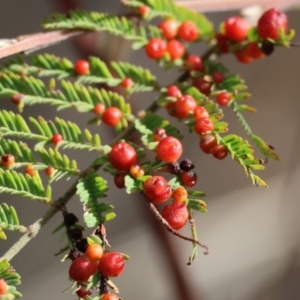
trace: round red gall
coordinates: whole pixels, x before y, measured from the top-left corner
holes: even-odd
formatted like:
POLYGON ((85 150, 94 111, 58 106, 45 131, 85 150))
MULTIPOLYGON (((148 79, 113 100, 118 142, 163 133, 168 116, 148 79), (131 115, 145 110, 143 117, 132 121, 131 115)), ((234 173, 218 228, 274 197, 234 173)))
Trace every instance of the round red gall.
POLYGON ((143 17, 147 16, 150 11, 150 8, 149 7, 145 5, 141 5, 138 9, 138 11, 142 17, 143 17))
POLYGON ((206 133, 206 132, 210 132, 213 131, 214 127, 214 125, 210 118, 201 118, 197 120, 194 126, 194 128, 195 132, 199 135, 202 135, 206 133))
POLYGON ((123 87, 126 89, 130 89, 133 85, 134 83, 132 79, 130 78, 126 78, 122 80, 121 85, 123 87))
POLYGON ((162 21, 158 26, 158 28, 161 30, 164 37, 165 38, 168 40, 174 39, 176 37, 178 29, 178 25, 176 21, 172 19, 169 19, 162 21))
POLYGON ((83 299, 88 296, 92 294, 92 291, 87 289, 86 286, 81 286, 80 289, 77 290, 76 293, 78 297, 83 299))
POLYGON ((3 279, 0 279, 0 295, 6 294, 7 292, 8 286, 7 282, 3 279))
POLYGON ((220 160, 224 159, 226 158, 228 154, 228 150, 226 146, 224 145, 216 145, 212 150, 211 152, 214 157, 220 160))
POLYGON ((90 260, 91 261, 97 261, 102 257, 104 252, 102 246, 98 244, 94 243, 95 244, 89 244, 85 252, 85 254, 90 260))
POLYGON ((278 40, 280 37, 280 31, 281 31, 286 34, 288 27, 288 20, 287 16, 283 13, 274 8, 270 8, 272 9, 267 10, 260 18, 258 21, 257 28, 258 35, 259 35, 261 39, 269 39, 278 40))
POLYGON ((12 166, 15 162, 15 157, 11 154, 4 154, 3 156, 2 154, 1 161, 1 165, 4 167, 8 167, 12 166))
POLYGON ((152 203, 156 204, 160 204, 166 202, 170 197, 172 193, 171 189, 167 181, 164 177, 160 176, 152 176, 147 179, 144 183, 144 192, 146 196, 152 203))
POLYGON ((151 59, 159 59, 163 57, 164 56, 167 49, 167 45, 165 41, 161 39, 157 38, 152 38, 145 47, 146 55, 151 59))
POLYGON ((212 77, 214 82, 218 84, 223 82, 225 78, 225 77, 221 72, 217 71, 215 71, 214 73, 213 71, 212 77))
POLYGON ((16 105, 18 106, 21 102, 23 97, 24 97, 24 95, 20 93, 18 93, 14 94, 11 98, 11 101, 16 105))
POLYGON ((188 117, 191 112, 192 114, 197 106, 197 103, 195 99, 191 96, 189 95, 183 95, 183 96, 179 98, 176 102, 175 106, 176 116, 178 116, 180 118, 186 118, 188 117))
POLYGON ((113 126, 113 127, 117 125, 120 121, 122 117, 122 112, 119 108, 111 106, 112 107, 108 107, 103 113, 102 116, 101 120, 102 118, 103 123, 109 126, 113 126))
POLYGON ((239 17, 231 17, 226 20, 225 21, 224 26, 225 36, 230 40, 236 42, 240 42, 244 40, 247 36, 249 30, 249 26, 247 22, 243 18, 239 17))
POLYGON ((167 88, 167 92, 166 92, 168 97, 172 97, 177 98, 182 96, 180 89, 175 85, 172 85, 167 88))
POLYGON ((203 137, 202 135, 200 142, 199 141, 199 146, 202 151, 207 154, 209 154, 211 153, 213 148, 217 145, 217 139, 212 135, 204 135, 203 137))
POLYGON ((201 58, 197 55, 189 55, 185 61, 185 64, 188 70, 191 71, 203 72, 205 71, 205 67, 204 66, 201 58))
POLYGON ((185 53, 185 47, 182 43, 177 40, 172 40, 168 42, 167 47, 167 52, 169 53, 171 61, 172 60, 178 59, 183 57, 185 53))
POLYGON ((45 174, 48 176, 52 176, 55 170, 52 166, 50 166, 45 169, 45 174))
POLYGON ((126 172, 118 172, 120 173, 116 173, 114 177, 114 182, 116 186, 116 187, 120 189, 125 188, 125 178, 127 174, 126 172))
POLYGON ((156 150, 157 157, 161 160, 165 162, 171 163, 177 161, 180 157, 182 155, 183 149, 181 142, 176 138, 171 136, 168 136, 161 139, 158 144, 156 150))
POLYGON ((260 48, 257 42, 251 42, 246 46, 246 50, 245 51, 247 55, 253 59, 259 59, 265 56, 264 55, 263 51, 260 48))
POLYGON ((69 274, 70 278, 76 281, 81 282, 86 282, 89 278, 91 276, 95 274, 98 268, 98 264, 99 263, 90 261, 86 256, 80 256, 72 261, 71 265, 69 269, 69 274))
POLYGON ((244 50, 239 50, 235 53, 236 59, 240 62, 244 64, 248 64, 252 62, 253 58, 249 56, 249 53, 245 50, 247 49, 242 49, 244 50))
POLYGON ((102 115, 104 113, 105 109, 105 105, 101 103, 97 103, 94 107, 93 109, 93 113, 95 113, 97 115, 102 115))
POLYGON ((178 36, 183 40, 188 42, 192 42, 196 40, 197 39, 199 35, 199 31, 197 26, 196 26, 194 22, 190 21, 185 21, 183 22, 182 22, 178 29, 178 36))
POLYGON ((33 165, 32 164, 28 164, 30 165, 27 165, 25 169, 25 173, 32 177, 36 174, 37 171, 35 170, 33 165))
POLYGON ((116 169, 120 171, 129 170, 131 166, 132 165, 136 164, 137 160, 137 154, 134 148, 130 145, 124 142, 120 142, 116 144, 115 144, 109 154, 109 160, 112 166, 116 169))
POLYGON ((118 300, 120 299, 117 295, 110 293, 106 293, 108 294, 104 294, 101 299, 102 300, 118 300))
POLYGON ((198 105, 200 106, 198 106, 194 109, 193 114, 194 120, 196 120, 196 121, 201 118, 209 118, 209 114, 205 107, 198 105))
POLYGON ((166 206, 165 206, 161 213, 162 217, 166 220, 173 229, 178 230, 184 227, 184 226, 187 222, 189 213, 185 204, 181 202, 175 202, 171 204, 166 206))
POLYGON ((54 133, 51 139, 51 142, 55 145, 56 145, 63 141, 63 138, 61 134, 57 133, 55 135, 54 133))
POLYGON ((121 253, 115 252, 106 252, 108 253, 104 253, 99 262, 98 269, 103 276, 110 278, 119 276, 123 271, 125 267, 124 259, 121 253))
POLYGON ((84 60, 77 60, 74 66, 74 69, 77 75, 87 75, 90 71, 90 66, 88 61, 84 60))
POLYGON ((227 105, 232 98, 232 94, 227 92, 222 92, 218 93, 216 97, 217 103, 221 106, 227 106, 227 105))
POLYGON ((197 174, 193 171, 189 171, 181 173, 180 178, 183 185, 189 187, 193 187, 197 182, 197 174))
POLYGON ((211 93, 211 90, 212 82, 209 82, 203 78, 196 78, 193 82, 193 86, 197 88, 201 93, 207 96, 211 93))

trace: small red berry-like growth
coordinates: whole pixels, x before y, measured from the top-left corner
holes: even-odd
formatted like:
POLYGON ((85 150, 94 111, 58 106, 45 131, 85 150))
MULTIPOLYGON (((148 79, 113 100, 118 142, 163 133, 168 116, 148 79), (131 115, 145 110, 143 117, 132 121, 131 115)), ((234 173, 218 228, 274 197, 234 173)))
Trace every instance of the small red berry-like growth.
POLYGON ((74 71, 75 69, 76 74, 81 75, 86 75, 88 74, 90 70, 90 66, 88 61, 84 60, 79 60, 75 63, 74 67, 74 71))
POLYGON ((189 159, 185 159, 181 161, 179 165, 181 170, 185 171, 189 171, 195 168, 195 167, 191 160, 189 159))
POLYGON ((166 92, 168 97, 172 97, 177 98, 182 96, 180 89, 175 85, 172 85, 167 88, 167 92, 166 92))
POLYGON ((205 70, 205 68, 202 61, 200 57, 196 55, 189 55, 186 60, 185 63, 186 66, 189 71, 193 71, 204 72, 205 70))
POLYGON ((116 126, 120 121, 122 117, 122 112, 119 108, 111 106, 106 109, 102 115, 102 119, 103 123, 109 126, 116 126))
POLYGON ((4 279, 0 279, 0 295, 6 294, 7 292, 8 286, 5 280, 4 279))
POLYGON ((138 13, 139 11, 140 15, 144 17, 149 13, 150 9, 148 6, 144 5, 140 6, 138 9, 138 13))
POLYGON ((102 246, 98 244, 94 243, 95 244, 90 244, 87 248, 85 252, 85 254, 90 260, 91 261, 98 261, 102 257, 104 252, 102 246))
POLYGON ((33 165, 32 164, 28 164, 30 165, 27 165, 25 169, 25 173, 31 176, 32 178, 36 173, 37 171, 35 170, 33 165))
POLYGON ((183 22, 182 22, 178 29, 178 35, 182 40, 186 41, 191 42, 195 41, 198 37, 199 35, 199 31, 196 25, 191 21, 185 21, 183 22))
POLYGON ((134 178, 139 178, 143 176, 144 176, 145 172, 144 168, 142 166, 138 165, 132 165, 129 170, 130 175, 134 178))
POLYGON ((172 198, 173 198, 175 202, 185 202, 187 200, 188 196, 187 190, 183 187, 179 187, 175 189, 172 194, 172 198))
POLYGON ((183 185, 189 187, 193 187, 197 182, 197 174, 193 171, 186 171, 188 172, 183 172, 180 177, 181 181, 183 185))
POLYGON ((213 148, 217 145, 217 141, 215 137, 212 135, 204 135, 203 137, 202 135, 200 142, 199 141, 199 146, 202 151, 207 154, 209 154, 211 153, 213 148))
POLYGON ((57 133, 53 135, 51 139, 51 142, 55 145, 59 144, 63 139, 62 135, 58 133, 57 133))
POLYGON ((45 173, 47 176, 51 176, 53 173, 55 169, 52 167, 50 166, 45 169, 45 173))
POLYGON ((258 35, 259 33, 260 38, 264 39, 268 39, 269 38, 274 40, 278 40, 280 37, 280 30, 284 33, 286 33, 288 26, 288 20, 287 16, 283 13, 274 8, 271 8, 263 14, 260 18, 258 22, 257 29, 258 35))
POLYGON ((117 188, 121 189, 125 187, 125 178, 127 174, 126 172, 118 172, 120 173, 116 173, 114 177, 114 182, 117 188))
POLYGON ((201 118, 197 120, 194 126, 194 129, 197 134, 202 135, 206 133, 206 132, 210 132, 213 131, 214 127, 214 125, 212 121, 208 118, 201 118))
POLYGON ((171 163, 177 161, 182 154, 183 150, 183 148, 181 142, 176 138, 171 136, 167 136, 159 141, 156 150, 157 157, 162 160, 162 161, 171 163))
POLYGON ((130 78, 126 78, 122 80, 121 85, 123 87, 126 89, 130 89, 133 85, 134 83, 132 79, 130 78))
POLYGON ((210 94, 211 90, 212 82, 209 82, 203 78, 196 78, 193 82, 193 86, 197 88, 201 93, 207 96, 210 94))
POLYGON ((236 42, 240 42, 244 40, 247 36, 249 30, 249 26, 248 24, 243 18, 239 17, 231 17, 226 20, 225 21, 224 26, 225 36, 230 40, 236 42))
POLYGON ((81 286, 79 290, 76 291, 76 293, 78 297, 83 299, 88 296, 92 294, 92 291, 91 290, 87 290, 86 286, 81 286))
POLYGON ((194 120, 196 120, 196 121, 201 118, 209 118, 209 114, 207 110, 206 111, 205 107, 199 105, 199 106, 196 107, 193 113, 194 120))
POLYGON ((251 42, 246 46, 246 50, 245 51, 249 57, 253 58, 254 59, 259 59, 265 56, 264 55, 263 51, 260 48, 257 42, 251 42))
POLYGON ((173 229, 178 230, 184 227, 188 219, 188 212, 187 208, 185 204, 181 202, 175 202, 171 204, 166 206, 162 211, 162 216, 169 224, 173 229))
POLYGON ((1 158, 1 165, 5 167, 9 167, 12 166, 15 162, 15 157, 11 154, 5 154, 7 155, 3 155, 1 158))
POLYGON ((21 102, 21 101, 24 96, 24 95, 20 93, 16 93, 18 94, 14 94, 11 98, 11 101, 16 105, 18 106, 21 102))
POLYGON ((105 109, 105 105, 101 103, 99 103, 95 105, 93 109, 93 113, 94 113, 98 115, 102 115, 104 113, 105 109))
POLYGON ((164 177, 160 176, 153 176, 149 178, 144 182, 144 192, 146 196, 149 200, 155 204, 159 204, 163 203, 169 199, 172 193, 171 189, 167 181, 164 177))
POLYGON ((96 272, 98 268, 98 264, 99 263, 90 261, 86 256, 80 256, 72 261, 69 271, 69 277, 75 281, 82 282, 86 282, 89 278, 91 276, 96 273, 96 272))
POLYGON ((214 157, 220 160, 221 160, 227 157, 228 153, 228 150, 226 146, 222 145, 218 145, 214 147, 211 152, 214 157))
POLYGON ((116 277, 120 275, 123 271, 125 267, 124 259, 121 253, 115 252, 106 252, 108 253, 104 253, 99 262, 98 268, 101 274, 106 277, 116 277))
POLYGON ((215 71, 212 75, 213 81, 218 84, 219 83, 223 82, 225 78, 223 74, 221 72, 217 71, 215 71))
POLYGON ((151 59, 159 59, 163 57, 167 49, 167 45, 165 41, 161 39, 157 38, 152 38, 145 47, 145 49, 147 56, 151 59))
POLYGON ((177 116, 175 108, 176 104, 176 103, 171 101, 167 103, 166 106, 165 105, 167 111, 170 116, 175 117, 177 116))
POLYGON ((220 53, 224 53, 224 54, 229 52, 229 45, 227 37, 223 34, 221 33, 217 33, 215 37, 215 38, 217 42, 217 46, 219 50, 220 53))
POLYGON ((109 160, 112 166, 116 169, 120 171, 129 170, 132 165, 136 164, 137 160, 137 154, 134 148, 130 145, 124 142, 119 142, 112 147, 112 149, 109 154, 109 160))
POLYGON ((197 102, 196 101, 192 96, 188 95, 183 95, 182 97, 178 99, 175 105, 176 116, 180 117, 181 118, 187 118, 189 114, 189 113, 193 113, 193 112, 197 106, 197 102))
POLYGON ((238 50, 235 54, 236 58, 239 62, 246 64, 248 64, 253 61, 252 57, 250 57, 246 49, 242 50, 238 50))
POLYGON ((106 293, 108 294, 104 294, 101 298, 101 300, 118 300, 120 299, 117 295, 110 293, 106 293))
POLYGON ((153 138, 155 141, 159 141, 164 138, 167 137, 165 129, 161 128, 158 128, 154 130, 153 133, 153 138))
POLYGON ((171 60, 176 60, 174 59, 182 58, 185 53, 185 48, 183 44, 177 40, 172 40, 168 42, 167 47, 167 52, 169 53, 171 60))
POLYGON ((176 21, 172 19, 169 19, 162 21, 158 26, 158 28, 161 30, 164 37, 165 38, 169 40, 173 39, 176 37, 178 29, 178 25, 176 21))
POLYGON ((230 93, 226 92, 221 92, 219 93, 218 93, 216 97, 217 103, 221 106, 227 106, 227 105, 232 98, 232 95, 230 93))

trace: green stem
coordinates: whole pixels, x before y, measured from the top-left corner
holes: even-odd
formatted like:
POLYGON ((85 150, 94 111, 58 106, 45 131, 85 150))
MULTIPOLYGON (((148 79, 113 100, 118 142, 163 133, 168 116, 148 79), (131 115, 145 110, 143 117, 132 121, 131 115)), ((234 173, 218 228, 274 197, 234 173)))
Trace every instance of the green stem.
POLYGON ((235 114, 237 118, 245 130, 247 134, 251 137, 252 135, 252 131, 244 117, 238 110, 236 102, 233 102, 230 106, 235 114))

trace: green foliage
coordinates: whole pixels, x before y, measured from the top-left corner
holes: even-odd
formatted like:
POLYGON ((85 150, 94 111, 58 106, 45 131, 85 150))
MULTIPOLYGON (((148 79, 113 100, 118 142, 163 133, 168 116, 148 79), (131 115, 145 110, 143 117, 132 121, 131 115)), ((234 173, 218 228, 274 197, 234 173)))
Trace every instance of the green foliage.
MULTIPOLYGON (((41 77, 57 76, 57 79, 60 80, 66 77, 77 77, 77 83, 83 83, 87 84, 98 83, 103 83, 109 86, 116 86, 120 84, 124 78, 130 78, 133 80, 134 84, 129 91, 130 93, 139 92, 150 91, 157 88, 157 84, 156 77, 147 69, 127 63, 121 62, 111 62, 111 67, 116 73, 117 77, 114 77, 111 72, 108 65, 98 57, 89 57, 90 70, 89 74, 79 76, 75 73, 73 63, 66 58, 62 58, 51 54, 41 54, 31 57, 30 61, 32 65, 28 64, 20 58, 16 60, 11 60, 0 70, 8 75, 11 73, 18 75, 22 74, 27 76, 31 75, 41 77)), ((52 79, 52 84, 54 83, 52 79)))
POLYGON ((81 201, 84 205, 84 209, 85 211, 84 216, 84 220, 88 228, 97 226, 102 223, 110 220, 115 217, 115 213, 111 212, 114 207, 111 205, 103 203, 99 203, 97 199, 100 198, 106 197, 105 193, 108 189, 107 182, 98 175, 94 171, 90 171, 86 177, 81 179, 77 185, 77 193, 81 201))
POLYGON ((23 226, 19 224, 19 220, 16 212, 14 208, 15 207, 10 206, 5 203, 1 203, 3 204, 0 204, 0 239, 6 239, 6 236, 2 229, 7 230, 15 231, 26 232, 26 227, 23 226))
POLYGON ((75 160, 71 160, 65 155, 63 155, 57 151, 55 151, 51 148, 47 150, 43 148, 41 148, 37 150, 42 160, 45 164, 47 166, 51 166, 55 169, 50 179, 50 182, 59 180, 60 179, 66 175, 68 179, 69 178, 73 175, 79 175, 79 171, 75 160))
POLYGON ((20 279, 20 275, 12 268, 7 260, 3 260, 1 261, 0 262, 0 278, 4 279, 8 285, 8 291, 6 295, 1 295, 1 300, 13 300, 13 299, 22 297, 22 294, 16 290, 16 285, 18 285, 21 283, 20 279))
POLYGON ((232 158, 238 162, 244 169, 246 175, 250 177, 253 183, 253 184, 264 187, 267 187, 266 183, 256 175, 253 172, 253 170, 263 170, 264 168, 263 163, 260 159, 254 158, 253 153, 253 149, 249 143, 236 135, 231 134, 222 138, 219 136, 217 136, 218 142, 226 146, 232 158))
POLYGON ((151 8, 148 16, 147 14, 147 18, 150 19, 157 17, 161 17, 165 18, 167 17, 172 18, 180 22, 188 20, 194 22, 197 26, 199 30, 201 39, 208 40, 212 38, 214 33, 212 24, 203 14, 197 13, 186 8, 182 6, 179 6, 173 3, 173 1, 165 0, 123 0, 124 4, 129 6, 138 7, 142 5, 146 5, 151 8))
POLYGON ((124 38, 136 42, 140 47, 146 44, 149 37, 160 36, 161 34, 159 30, 155 27, 151 26, 140 26, 135 24, 135 22, 125 17, 113 16, 103 13, 94 12, 76 11, 71 11, 68 17, 63 14, 55 14, 51 16, 43 22, 43 28, 47 30, 70 29, 79 29, 95 31, 103 31, 108 32, 114 35, 123 37, 124 38))
POLYGON ((0 169, 0 193, 7 193, 20 196, 34 200, 44 202, 48 202, 52 200, 45 196, 45 190, 42 183, 38 173, 32 177, 28 174, 24 175, 13 170, 6 170, 0 169))
MULTIPOLYGON (((54 122, 48 122, 40 116, 36 119, 31 117, 29 120, 37 132, 37 134, 32 132, 21 115, 3 110, 0 113, 0 131, 4 137, 9 136, 40 141, 35 146, 35 150, 42 148, 49 144, 54 133, 60 133, 64 139, 59 143, 59 147, 66 149, 79 149, 91 151, 97 151, 102 152, 103 150, 101 143, 100 136, 96 134, 93 137, 87 129, 83 134, 76 124, 56 117, 54 122), (84 140, 88 140, 88 143, 84 140)), ((23 153, 18 156, 26 155, 29 161, 35 160, 28 154, 26 154, 26 145, 21 143, 22 146, 17 147, 15 142, 15 150, 19 150, 23 153)))

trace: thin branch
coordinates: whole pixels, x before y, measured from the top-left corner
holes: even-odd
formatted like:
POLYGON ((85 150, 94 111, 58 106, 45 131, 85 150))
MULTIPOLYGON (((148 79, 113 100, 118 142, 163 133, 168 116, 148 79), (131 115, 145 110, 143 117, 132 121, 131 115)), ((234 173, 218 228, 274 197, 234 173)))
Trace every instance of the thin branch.
POLYGON ((204 252, 204 254, 208 254, 209 252, 208 246, 207 246, 203 244, 198 240, 195 239, 191 237, 186 236, 180 233, 171 227, 168 222, 164 219, 156 208, 153 203, 150 202, 147 198, 144 193, 141 193, 145 200, 147 205, 149 206, 150 210, 154 215, 166 228, 169 232, 178 237, 184 240, 191 241, 189 242, 195 243, 199 246, 205 249, 204 252))
POLYGON ((26 35, 20 36, 15 39, 0 40, 0 58, 6 57, 12 55, 23 52, 27 52, 27 53, 35 51, 49 46, 58 43, 62 41, 79 35, 86 32, 82 30, 57 30, 59 31, 54 31, 43 33, 43 32, 26 35))

